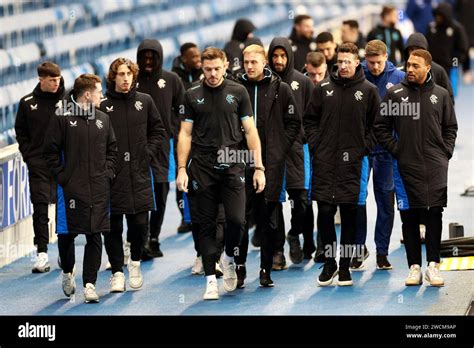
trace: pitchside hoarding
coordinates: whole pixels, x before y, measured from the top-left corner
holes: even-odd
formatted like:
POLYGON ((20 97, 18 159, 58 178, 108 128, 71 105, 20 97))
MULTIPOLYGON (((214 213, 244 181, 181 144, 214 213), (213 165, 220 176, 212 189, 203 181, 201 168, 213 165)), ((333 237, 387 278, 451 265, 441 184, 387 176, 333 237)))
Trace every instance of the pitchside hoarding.
POLYGON ((31 215, 33 211, 30 199, 30 195, 27 166, 23 161, 19 151, 16 154, 0 160, 0 231, 31 215))

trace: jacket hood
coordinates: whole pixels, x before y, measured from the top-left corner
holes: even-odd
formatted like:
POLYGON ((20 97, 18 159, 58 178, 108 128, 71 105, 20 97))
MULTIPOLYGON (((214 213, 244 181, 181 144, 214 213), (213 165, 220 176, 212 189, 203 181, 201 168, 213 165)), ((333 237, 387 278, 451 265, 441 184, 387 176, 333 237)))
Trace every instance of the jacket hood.
POLYGON ((439 15, 443 17, 445 20, 445 25, 451 25, 453 21, 453 15, 452 6, 448 3, 440 3, 438 7, 434 9, 433 10, 433 16, 439 15))
POLYGON ((337 65, 334 65, 330 74, 330 79, 335 83, 339 85, 344 85, 351 86, 357 84, 366 79, 365 76, 364 71, 361 64, 358 65, 356 69, 354 77, 352 79, 342 78, 340 77, 338 73, 338 69, 337 65))
POLYGON ((158 40, 152 39, 145 39, 139 44, 137 51, 137 62, 139 66, 140 70, 139 74, 145 73, 145 68, 143 52, 147 50, 150 50, 156 54, 154 58, 154 62, 153 67, 154 65, 153 73, 157 72, 157 73, 161 72, 163 64, 163 49, 161 44, 158 40))
POLYGON ((253 23, 250 20, 246 19, 239 19, 235 24, 232 35, 231 39, 236 40, 240 42, 244 42, 247 38, 248 34, 252 32, 257 29, 253 23))
POLYGON ((41 90, 40 83, 37 84, 33 92, 33 95, 41 98, 50 99, 58 99, 62 97, 64 95, 65 91, 64 80, 62 76, 61 76, 58 90, 54 93, 49 92, 45 92, 41 90))
POLYGON ((405 45, 404 54, 404 60, 407 61, 409 56, 408 51, 409 47, 419 47, 428 50, 428 42, 425 36, 421 33, 414 33, 409 36, 405 45))
POLYGON ((273 53, 276 48, 282 48, 286 52, 287 58, 287 63, 284 71, 277 74, 283 79, 288 75, 294 70, 294 54, 290 42, 288 38, 282 37, 275 37, 271 42, 269 48, 268 55, 269 65, 272 71, 277 73, 273 64, 272 57, 273 53))

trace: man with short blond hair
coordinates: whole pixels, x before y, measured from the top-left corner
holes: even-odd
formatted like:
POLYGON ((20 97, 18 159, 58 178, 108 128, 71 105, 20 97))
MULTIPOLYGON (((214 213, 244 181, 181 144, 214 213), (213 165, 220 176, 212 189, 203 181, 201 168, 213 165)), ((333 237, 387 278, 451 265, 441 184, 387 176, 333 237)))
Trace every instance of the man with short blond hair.
POLYGON ((245 73, 239 78, 239 82, 245 87, 250 96, 256 127, 261 141, 263 165, 268 167, 266 172, 267 188, 261 193, 254 191, 250 180, 256 169, 250 162, 246 168, 247 183, 246 188, 246 224, 243 238, 239 248, 239 253, 236 258, 238 282, 237 286, 243 289, 246 275, 246 265, 248 246, 248 234, 250 217, 255 215, 261 232, 261 257, 259 278, 261 287, 273 287, 274 283, 270 276, 273 264, 273 258, 277 233, 279 201, 285 174, 285 161, 289 150, 301 127, 301 117, 295 103, 295 99, 289 86, 277 75, 266 67, 267 60, 263 47, 256 45, 251 45, 243 51, 245 73), (253 214, 257 210, 259 214, 253 214))

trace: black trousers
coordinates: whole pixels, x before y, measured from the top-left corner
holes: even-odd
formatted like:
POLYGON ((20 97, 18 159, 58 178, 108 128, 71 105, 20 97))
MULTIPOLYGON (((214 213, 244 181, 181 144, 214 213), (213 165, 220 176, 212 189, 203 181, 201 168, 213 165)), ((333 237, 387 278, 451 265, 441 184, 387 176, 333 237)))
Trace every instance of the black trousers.
POLYGON ((402 230, 405 248, 407 255, 408 266, 415 264, 422 265, 422 258, 421 241, 419 229, 420 219, 424 217, 426 228, 425 240, 426 246, 427 262, 440 262, 440 252, 442 229, 442 219, 443 207, 432 207, 428 209, 410 209, 400 211, 400 214, 402 222, 402 230))
MULTIPOLYGON (((97 276, 100 267, 102 254, 102 237, 100 233, 96 233, 92 234, 86 234, 86 243, 84 251, 83 266, 83 287, 88 283, 96 284, 97 276)), ((61 264, 61 267, 64 273, 71 273, 75 264, 75 239, 78 235, 69 233, 70 234, 58 234, 58 247, 61 264)))
MULTIPOLYGON (((123 268, 124 256, 122 235, 123 231, 123 214, 111 214, 110 218, 111 228, 109 233, 105 234, 104 239, 105 248, 112 267, 112 274, 116 272, 123 272, 123 268)), ((148 227, 148 212, 142 212, 134 214, 125 214, 127 219, 128 231, 127 236, 130 243, 131 257, 131 261, 140 261, 142 255, 144 244, 146 240, 148 227)))
POLYGON ((195 160, 191 166, 190 175, 190 185, 194 187, 193 197, 196 209, 193 219, 193 225, 196 220, 199 224, 199 247, 203 261, 204 270, 206 276, 215 274, 215 264, 218 252, 218 247, 216 242, 216 238, 219 204, 222 202, 224 210, 226 225, 224 236, 224 248, 227 255, 235 255, 236 249, 240 242, 245 221, 245 193, 244 170, 242 165, 238 164, 225 169, 217 169, 195 160))
MULTIPOLYGON (((340 204, 341 224, 340 257, 339 267, 342 269, 349 269, 351 259, 354 248, 356 232, 357 216, 358 207, 357 204, 340 204)), ((335 228, 334 219, 337 209, 337 205, 324 202, 318 202, 318 214, 317 221, 318 233, 320 233, 324 247, 327 262, 336 262, 335 259, 337 255, 337 238, 335 228)))
POLYGON ((167 197, 169 192, 169 182, 164 182, 162 183, 154 183, 154 189, 156 206, 156 210, 151 211, 150 218, 150 232, 149 239, 158 239, 161 232, 161 229, 165 213, 167 197))
POLYGON ((249 239, 249 223, 252 216, 254 217, 256 225, 258 226, 261 240, 261 257, 260 268, 265 269, 268 273, 271 272, 276 241, 279 218, 279 202, 270 202, 265 199, 265 190, 257 195, 252 183, 254 171, 250 169, 246 171, 246 221, 241 242, 238 249, 238 253, 235 258, 236 264, 245 264, 247 259, 249 239))
POLYGON ((48 248, 49 238, 49 229, 48 222, 49 224, 48 209, 48 203, 33 203, 33 216, 34 244, 37 245, 37 252, 47 252, 48 248))
MULTIPOLYGON (((220 256, 224 248, 225 217, 224 208, 223 204, 219 204, 218 212, 216 233, 215 235, 217 252, 216 253, 216 262, 218 262, 220 256)), ((191 226, 194 245, 197 257, 201 256, 201 250, 199 244, 199 236, 200 226, 199 222, 193 220, 191 226)), ((194 197, 191 193, 187 195, 188 200, 191 218, 191 220, 193 216, 197 216, 196 206, 194 197)))
MULTIPOLYGON (((311 253, 315 250, 313 229, 314 231, 314 216, 311 203, 308 198, 308 192, 304 189, 287 189, 291 206, 291 228, 288 234, 294 236, 298 236, 302 234, 304 239, 303 250, 311 253)), ((283 252, 285 241, 285 226, 283 214, 283 208, 281 203, 279 203, 278 212, 279 215, 278 222, 279 220, 276 239, 275 252, 279 251, 283 252)))

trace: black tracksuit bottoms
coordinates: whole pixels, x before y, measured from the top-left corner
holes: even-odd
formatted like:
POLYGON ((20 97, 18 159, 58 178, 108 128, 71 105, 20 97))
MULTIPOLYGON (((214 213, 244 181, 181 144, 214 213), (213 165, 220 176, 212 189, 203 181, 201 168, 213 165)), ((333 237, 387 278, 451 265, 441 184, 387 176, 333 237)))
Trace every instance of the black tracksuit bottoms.
POLYGON ((192 188, 195 207, 195 216, 192 215, 193 223, 197 221, 199 224, 199 247, 203 262, 204 270, 206 276, 215 274, 215 264, 218 251, 216 240, 217 223, 218 219, 219 204, 223 203, 226 224, 224 236, 224 246, 225 253, 229 256, 235 256, 236 250, 240 242, 245 222, 245 176, 243 164, 236 164, 226 168, 217 168, 205 161, 201 162, 195 158, 189 169, 189 184, 192 188))
POLYGON ((253 178, 254 170, 248 169, 246 172, 246 222, 243 234, 242 240, 239 246, 235 261, 237 265, 246 263, 248 253, 249 235, 249 223, 251 216, 255 217, 255 223, 259 227, 261 242, 261 259, 260 268, 266 270, 268 274, 271 272, 276 241, 279 218, 278 210, 279 202, 270 202, 265 199, 265 190, 257 195, 253 185, 253 178), (258 214, 254 213, 258 210, 258 214))
POLYGON ((33 203, 33 219, 34 241, 34 245, 37 245, 37 252, 47 252, 48 248, 49 238, 49 229, 48 222, 49 224, 48 209, 48 203, 33 203))
MULTIPOLYGON (((102 250, 102 238, 101 233, 96 233, 92 234, 86 234, 86 243, 84 251, 83 268, 83 287, 88 283, 96 284, 97 276, 101 264, 102 250)), ((64 273, 71 273, 75 264, 75 239, 78 234, 69 233, 67 234, 58 234, 58 245, 61 267, 64 273)), ((122 258, 122 264, 123 262, 123 256, 122 258)))
MULTIPOLYGON (((296 236, 303 235, 304 244, 302 250, 310 254, 316 250, 314 240, 314 216, 311 202, 308 198, 308 191, 305 189, 287 189, 288 194, 291 206, 291 228, 288 233, 289 235, 296 236)), ((284 222, 282 204, 280 203, 278 208, 279 212, 279 217, 278 232, 276 238, 276 243, 275 252, 279 251, 283 252, 285 240, 285 226, 284 222)))
POLYGON ((443 207, 430 207, 429 209, 417 208, 405 210, 401 210, 400 214, 402 222, 402 230, 405 248, 407 255, 408 267, 414 264, 422 265, 421 239, 419 229, 420 219, 424 217, 424 222, 426 226, 425 242, 426 246, 427 262, 440 262, 440 253, 442 230, 442 219, 443 207))
MULTIPOLYGON (((123 232, 123 214, 111 214, 110 217, 111 229, 109 233, 105 234, 104 239, 105 248, 112 266, 112 275, 116 272, 123 272, 124 255, 122 234, 123 232)), ((140 261, 142 254, 148 231, 148 211, 132 214, 125 214, 126 216, 128 228, 128 241, 130 242, 131 258, 132 261, 140 261)))
MULTIPOLYGON (((341 229, 340 252, 339 268, 348 270, 350 265, 350 261, 353 253, 356 234, 358 204, 339 204, 341 217, 341 229)), ((318 210, 317 223, 318 233, 320 233, 324 247, 326 262, 337 262, 335 261, 337 254, 337 238, 335 228, 334 218, 337 210, 337 204, 332 204, 324 202, 318 201, 318 210)))
POLYGON ((150 234, 149 238, 158 240, 160 235, 164 217, 165 213, 167 197, 169 192, 170 187, 168 182, 163 182, 159 183, 155 182, 154 185, 154 189, 156 206, 156 210, 150 212, 150 234))

